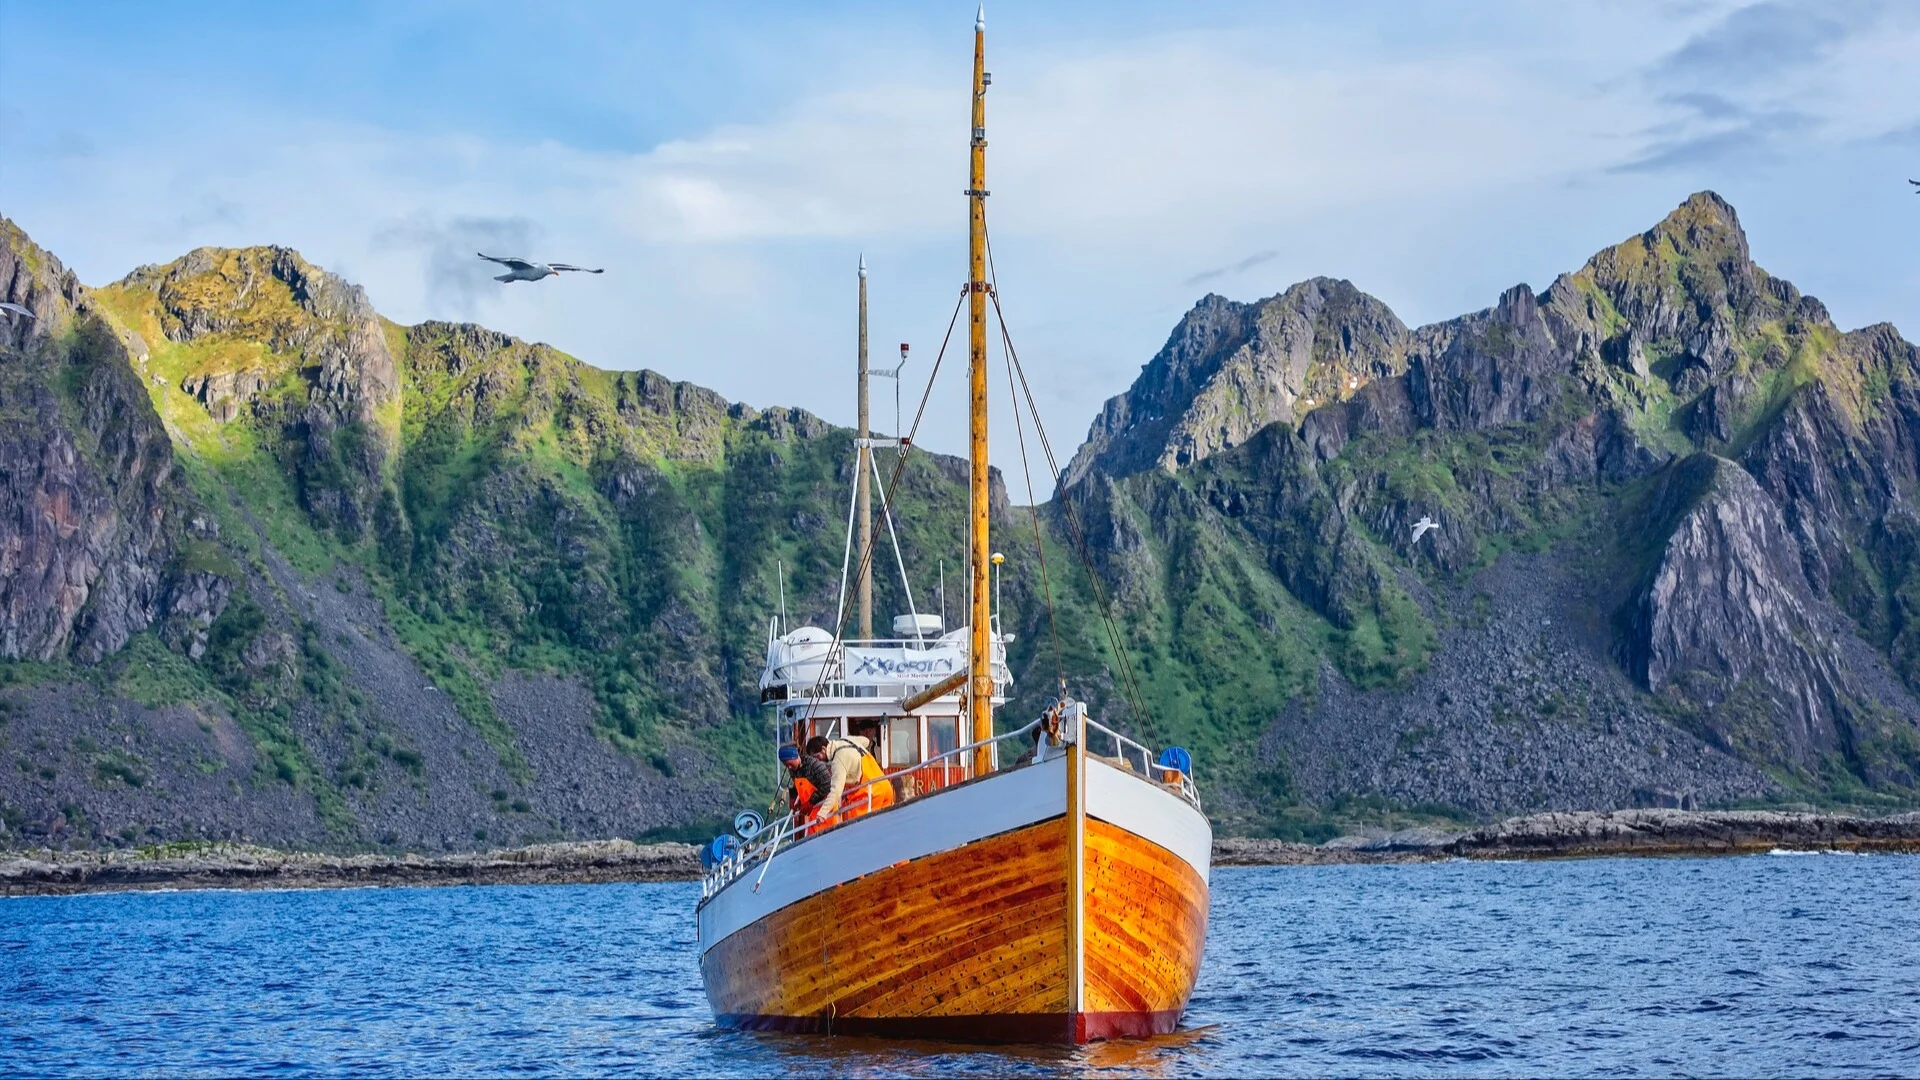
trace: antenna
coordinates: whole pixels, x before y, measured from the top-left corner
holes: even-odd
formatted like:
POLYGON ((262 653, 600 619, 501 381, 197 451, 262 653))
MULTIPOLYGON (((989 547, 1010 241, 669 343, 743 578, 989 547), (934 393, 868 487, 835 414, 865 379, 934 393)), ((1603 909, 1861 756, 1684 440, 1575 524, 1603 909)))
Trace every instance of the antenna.
POLYGON ((787 632, 787 609, 784 591, 784 572, 782 560, 776 560, 777 574, 777 579, 779 583, 779 595, 781 631, 783 638, 787 632))
MULTIPOLYGON (((896 439, 901 438, 902 430, 900 387, 902 382, 901 375, 908 360, 909 344, 902 342, 900 346, 900 364, 895 368, 893 373, 895 385, 896 407, 896 414, 895 435, 896 439)), ((906 443, 902 442, 898 449, 898 455, 903 458, 907 451, 906 443)))
POLYGON ((944 559, 940 559, 939 582, 938 590, 941 620, 943 631, 946 627, 946 611, 944 585, 944 559))
POLYGON ((902 438, 901 388, 902 374, 907 362, 910 347, 908 343, 900 343, 900 364, 893 369, 869 368, 869 376, 893 379, 895 384, 896 411, 895 438, 899 443, 897 454, 903 458, 907 451, 907 444, 902 438))
POLYGON ((873 535, 868 467, 871 462, 869 413, 868 302, 868 273, 863 254, 858 265, 857 438, 855 455, 858 552, 860 560, 856 585, 859 639, 870 641, 873 637, 872 553, 873 535))
POLYGON ((1002 617, 1000 599, 1000 569, 1005 560, 1004 554, 996 551, 990 558, 993 574, 992 592, 993 604, 992 625, 996 634, 1001 632, 1002 617))

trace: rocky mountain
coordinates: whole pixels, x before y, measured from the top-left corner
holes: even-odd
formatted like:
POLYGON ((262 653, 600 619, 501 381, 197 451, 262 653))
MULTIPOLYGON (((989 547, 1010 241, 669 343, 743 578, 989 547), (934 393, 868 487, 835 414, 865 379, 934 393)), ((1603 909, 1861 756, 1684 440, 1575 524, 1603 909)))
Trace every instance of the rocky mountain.
MULTIPOLYGON (((1 357, 4 561, 0 566, 0 817, 6 843, 120 844, 209 837, 317 847, 459 848, 537 838, 671 833, 724 815, 764 785, 766 731, 755 684, 780 569, 796 617, 829 617, 838 580, 838 553, 807 539, 832 531, 844 502, 851 435, 799 410, 759 411, 653 373, 594 370, 549 348, 469 325, 397 326, 378 317, 362 291, 283 249, 201 250, 97 290, 84 287, 9 222, 0 236, 0 291, 40 317, 8 323, 1 357)), ((916 557, 952 546, 963 463, 922 457, 904 475, 895 497, 913 512, 901 539, 916 557)))
POLYGON ((1124 476, 1154 465, 1172 472, 1239 444, 1274 422, 1290 422, 1323 403, 1344 400, 1364 384, 1405 371, 1409 331, 1386 305, 1344 281, 1316 278, 1256 304, 1239 304, 1211 293, 1183 318, 1170 339, 1128 392, 1108 401, 1066 471, 1067 484, 1077 483, 1095 470, 1124 476))
MULTIPOLYGON (((1342 821, 1473 820, 1537 810, 1798 803, 1888 807, 1920 802, 1919 354, 1889 326, 1841 332, 1818 302, 1755 266, 1733 208, 1707 193, 1538 292, 1516 285, 1485 310, 1414 330, 1352 284, 1318 278, 1253 304, 1203 298, 1125 394, 1106 403, 1052 501, 1030 512, 995 494, 1019 694, 1007 717, 1035 709, 1062 681, 1122 727, 1194 748, 1213 817, 1226 830, 1310 838, 1342 821), (1100 587, 1075 567, 1083 545, 1100 587), (1109 603, 1124 651, 1103 630, 1109 603)), ((762 797, 769 732, 754 685, 781 582, 796 618, 832 619, 851 435, 799 410, 751 408, 649 371, 609 371, 474 325, 384 321, 362 291, 281 248, 204 249, 91 290, 0 218, 0 293, 39 316, 0 324, 0 750, 0 843, 109 846, 208 837, 307 847, 445 849, 583 837, 673 835, 762 797)), ((965 463, 919 454, 892 493, 907 563, 921 589, 960 546, 965 463)), ((876 575, 881 610, 904 606, 889 575, 876 575)))
POLYGON ((1528 808, 1837 797, 1910 803, 1920 774, 1920 670, 1911 647, 1918 353, 1889 326, 1841 332, 1820 303, 1755 265, 1733 207, 1702 192, 1646 233, 1610 248, 1539 293, 1516 285, 1487 310, 1405 333, 1378 302, 1349 301, 1318 331, 1311 363, 1357 374, 1311 409, 1298 399, 1248 438, 1238 386, 1299 386, 1300 354, 1258 345, 1249 313, 1292 310, 1327 287, 1315 281, 1253 306, 1203 299, 1127 394, 1109 403, 1065 484, 1137 624, 1175 610, 1141 646, 1183 664, 1177 681, 1204 681, 1206 669, 1254 648, 1287 704, 1206 702, 1159 710, 1183 737, 1198 739, 1223 712, 1259 715, 1260 767, 1214 807, 1217 817, 1270 815, 1273 804, 1362 801, 1484 815, 1528 808), (1289 646, 1261 628, 1282 622, 1291 602, 1325 637, 1289 646), (1183 614, 1182 601, 1205 582, 1220 581, 1223 601, 1183 614), (1416 543, 1410 525, 1430 514, 1440 526, 1416 543))
POLYGON ((71 273, 0 218, 0 293, 33 315, 9 314, 0 335, 9 362, 0 368, 0 400, 7 402, 7 421, 0 431, 0 483, 4 483, 5 547, 0 559, 0 657, 45 660, 68 655, 93 661, 121 650, 134 634, 161 625, 169 638, 196 646, 223 599, 220 581, 193 565, 206 546, 202 526, 188 517, 169 439, 150 411, 137 408, 146 396, 130 361, 138 340, 118 333, 71 273))

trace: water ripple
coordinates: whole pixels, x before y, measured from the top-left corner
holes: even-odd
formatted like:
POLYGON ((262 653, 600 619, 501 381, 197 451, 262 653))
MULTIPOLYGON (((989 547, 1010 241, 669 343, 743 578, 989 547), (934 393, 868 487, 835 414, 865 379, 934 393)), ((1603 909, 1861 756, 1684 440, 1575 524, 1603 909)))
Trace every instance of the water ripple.
POLYGON ((135 894, 18 900, 0 905, 0 1053, 9 1073, 70 1076, 122 1073, 291 1075, 1144 1076, 1274 1075, 1461 1076, 1708 1074, 1912 1075, 1920 1058, 1920 915, 1914 914, 1920 857, 1683 859, 1360 867, 1223 869, 1217 873, 1207 963, 1182 1032, 1167 1038, 1080 1048, 1005 1048, 722 1032, 712 1027, 690 945, 691 885, 135 894))

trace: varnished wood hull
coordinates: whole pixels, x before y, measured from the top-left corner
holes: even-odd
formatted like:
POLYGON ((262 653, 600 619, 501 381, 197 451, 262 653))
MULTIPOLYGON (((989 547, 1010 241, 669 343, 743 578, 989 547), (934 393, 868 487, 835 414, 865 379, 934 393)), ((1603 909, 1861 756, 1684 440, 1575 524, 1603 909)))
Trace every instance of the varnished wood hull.
POLYGON ((1064 759, 999 774, 877 814, 806 842, 777 857, 757 895, 749 873, 701 909, 702 970, 715 1016, 725 1026, 767 1030, 1017 1042, 1075 1042, 1174 1031, 1199 973, 1207 920, 1208 886, 1204 817, 1157 786, 1097 763, 1073 762, 1096 783, 1080 782, 1064 759), (1184 834, 1142 819, 1142 809, 1183 815, 1184 834), (1102 803, 1118 798, 1133 802, 1101 817, 1102 803), (784 872, 786 895, 766 896, 784 872))

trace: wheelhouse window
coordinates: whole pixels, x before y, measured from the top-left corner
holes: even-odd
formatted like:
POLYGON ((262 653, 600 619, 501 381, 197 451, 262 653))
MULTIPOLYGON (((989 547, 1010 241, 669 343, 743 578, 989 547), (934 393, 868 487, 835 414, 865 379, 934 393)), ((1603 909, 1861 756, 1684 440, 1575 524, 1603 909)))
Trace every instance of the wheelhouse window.
POLYGON ((929 750, 929 758, 957 749, 959 745, 958 728, 959 718, 955 716, 936 716, 927 718, 929 750))
POLYGON ((887 768, 896 768, 914 765, 920 763, 919 744, 919 721, 916 716, 889 718, 887 733, 887 768))

